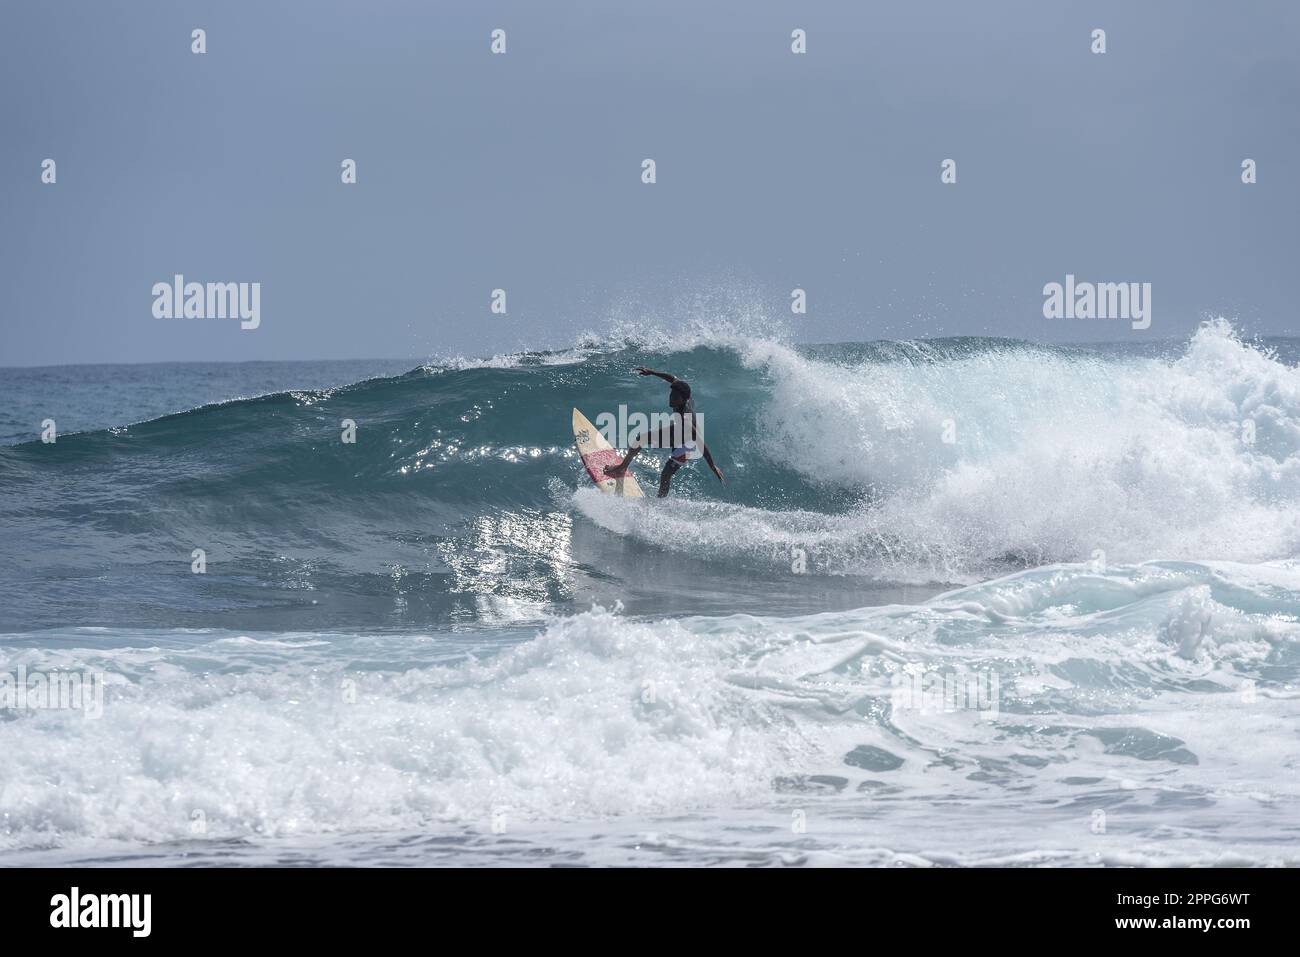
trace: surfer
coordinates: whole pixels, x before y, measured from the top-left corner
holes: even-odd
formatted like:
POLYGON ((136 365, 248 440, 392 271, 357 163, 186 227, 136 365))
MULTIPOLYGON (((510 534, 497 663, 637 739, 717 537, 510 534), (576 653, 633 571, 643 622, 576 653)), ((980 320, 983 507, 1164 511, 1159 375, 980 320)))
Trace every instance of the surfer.
POLYGON ((725 483, 723 475, 715 463, 697 422, 690 386, 687 382, 668 373, 656 371, 645 367, 637 367, 636 371, 642 376, 653 375, 670 383, 669 405, 673 412, 672 421, 661 428, 657 436, 645 436, 640 443, 633 438, 626 456, 620 464, 605 466, 604 474, 614 478, 624 475, 629 465, 646 444, 671 450, 661 473, 658 497, 667 497, 673 475, 692 458, 698 457, 701 453, 719 481, 725 483))

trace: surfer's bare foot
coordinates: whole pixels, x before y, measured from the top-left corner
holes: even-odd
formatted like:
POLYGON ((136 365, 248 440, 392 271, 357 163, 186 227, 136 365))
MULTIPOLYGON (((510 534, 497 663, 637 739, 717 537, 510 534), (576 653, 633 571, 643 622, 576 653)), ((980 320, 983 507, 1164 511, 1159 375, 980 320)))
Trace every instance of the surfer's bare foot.
POLYGON ((619 465, 607 465, 603 470, 605 475, 610 477, 617 478, 625 476, 627 470, 625 466, 619 465))

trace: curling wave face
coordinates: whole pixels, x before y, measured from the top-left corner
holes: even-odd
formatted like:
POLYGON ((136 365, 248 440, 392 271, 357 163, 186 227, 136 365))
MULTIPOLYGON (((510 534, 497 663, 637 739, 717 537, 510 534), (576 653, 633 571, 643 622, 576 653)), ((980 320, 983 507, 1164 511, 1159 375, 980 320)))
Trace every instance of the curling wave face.
MULTIPOLYGON (((118 624, 283 629, 537 619, 557 606, 623 600, 631 612, 665 611, 660 594, 671 592, 674 612, 714 611, 713 587, 750 592, 756 575, 788 609, 853 606, 861 589, 883 582, 940 588, 1053 562, 1206 559, 1260 562, 1300 554, 1300 379, 1292 341, 1248 345, 1223 322, 1206 325, 1184 346, 1163 351, 1053 349, 1002 340, 971 339, 800 347, 736 332, 584 345, 566 352, 445 363, 337 388, 279 393, 210 405, 134 424, 0 447, 2 558, 22 574, 0 580, 0 600, 14 629, 106 620, 118 624), (569 407, 588 413, 662 410, 662 384, 628 375, 639 364, 669 369, 692 380, 710 444, 729 478, 723 489, 703 467, 679 472, 670 503, 612 501, 587 487, 568 437, 569 407), (798 604, 809 589, 788 587, 794 567, 823 582, 818 605, 798 604), (194 548, 206 552, 207 574, 190 573, 194 548), (356 444, 341 442, 344 419, 357 423, 356 444)), ((660 461, 643 454, 643 478, 653 485, 660 461)))

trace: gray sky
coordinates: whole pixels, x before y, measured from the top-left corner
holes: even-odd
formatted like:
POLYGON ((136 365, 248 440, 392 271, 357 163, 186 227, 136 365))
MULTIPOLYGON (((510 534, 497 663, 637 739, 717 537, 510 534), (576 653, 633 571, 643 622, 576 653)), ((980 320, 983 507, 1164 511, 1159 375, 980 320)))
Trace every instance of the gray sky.
POLYGON ((6 1, 0 14, 0 261, 3 265, 0 365, 117 361, 472 355, 570 344, 577 332, 607 328, 612 318, 686 319, 697 306, 783 318, 801 341, 827 341, 970 334, 1057 341, 1183 335, 1206 313, 1230 315, 1249 333, 1292 334, 1300 206, 1300 5, 1292 2, 1008 2, 533 1, 345 2, 6 1), (1041 287, 1070 273, 1082 280, 1152 282, 1154 323, 1144 334, 1121 322, 1043 319, 1041 287), (154 319, 151 287, 180 271, 189 281, 261 281, 261 328, 242 332, 235 322, 154 319), (809 314, 790 316, 790 289, 808 290, 809 314), (489 293, 507 289, 508 315, 489 313, 489 293), (340 184, 342 159, 358 161, 358 185, 340 184), (1241 185, 1240 162, 1257 160, 1259 184, 1241 185), (808 31, 808 54, 790 53, 792 29, 808 31), (939 183, 944 158, 958 161, 957 185, 939 183), (506 29, 508 53, 491 55, 489 33, 506 29), (40 183, 41 161, 56 159, 58 184, 40 183), (206 29, 208 53, 191 54, 191 30, 206 29), (643 158, 657 160, 657 184, 640 183, 643 158), (1090 32, 1106 29, 1107 53, 1090 53, 1090 32))

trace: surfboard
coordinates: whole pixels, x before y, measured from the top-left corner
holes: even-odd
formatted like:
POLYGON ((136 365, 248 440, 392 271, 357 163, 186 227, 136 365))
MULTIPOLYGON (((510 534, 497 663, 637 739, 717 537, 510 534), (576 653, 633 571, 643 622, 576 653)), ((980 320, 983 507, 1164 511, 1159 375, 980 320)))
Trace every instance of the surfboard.
POLYGON ((619 463, 623 458, 608 442, 600 432, 578 409, 573 408, 572 419, 575 443, 587 472, 597 487, 603 492, 623 497, 645 497, 630 469, 622 478, 613 478, 603 475, 604 466, 619 463))

